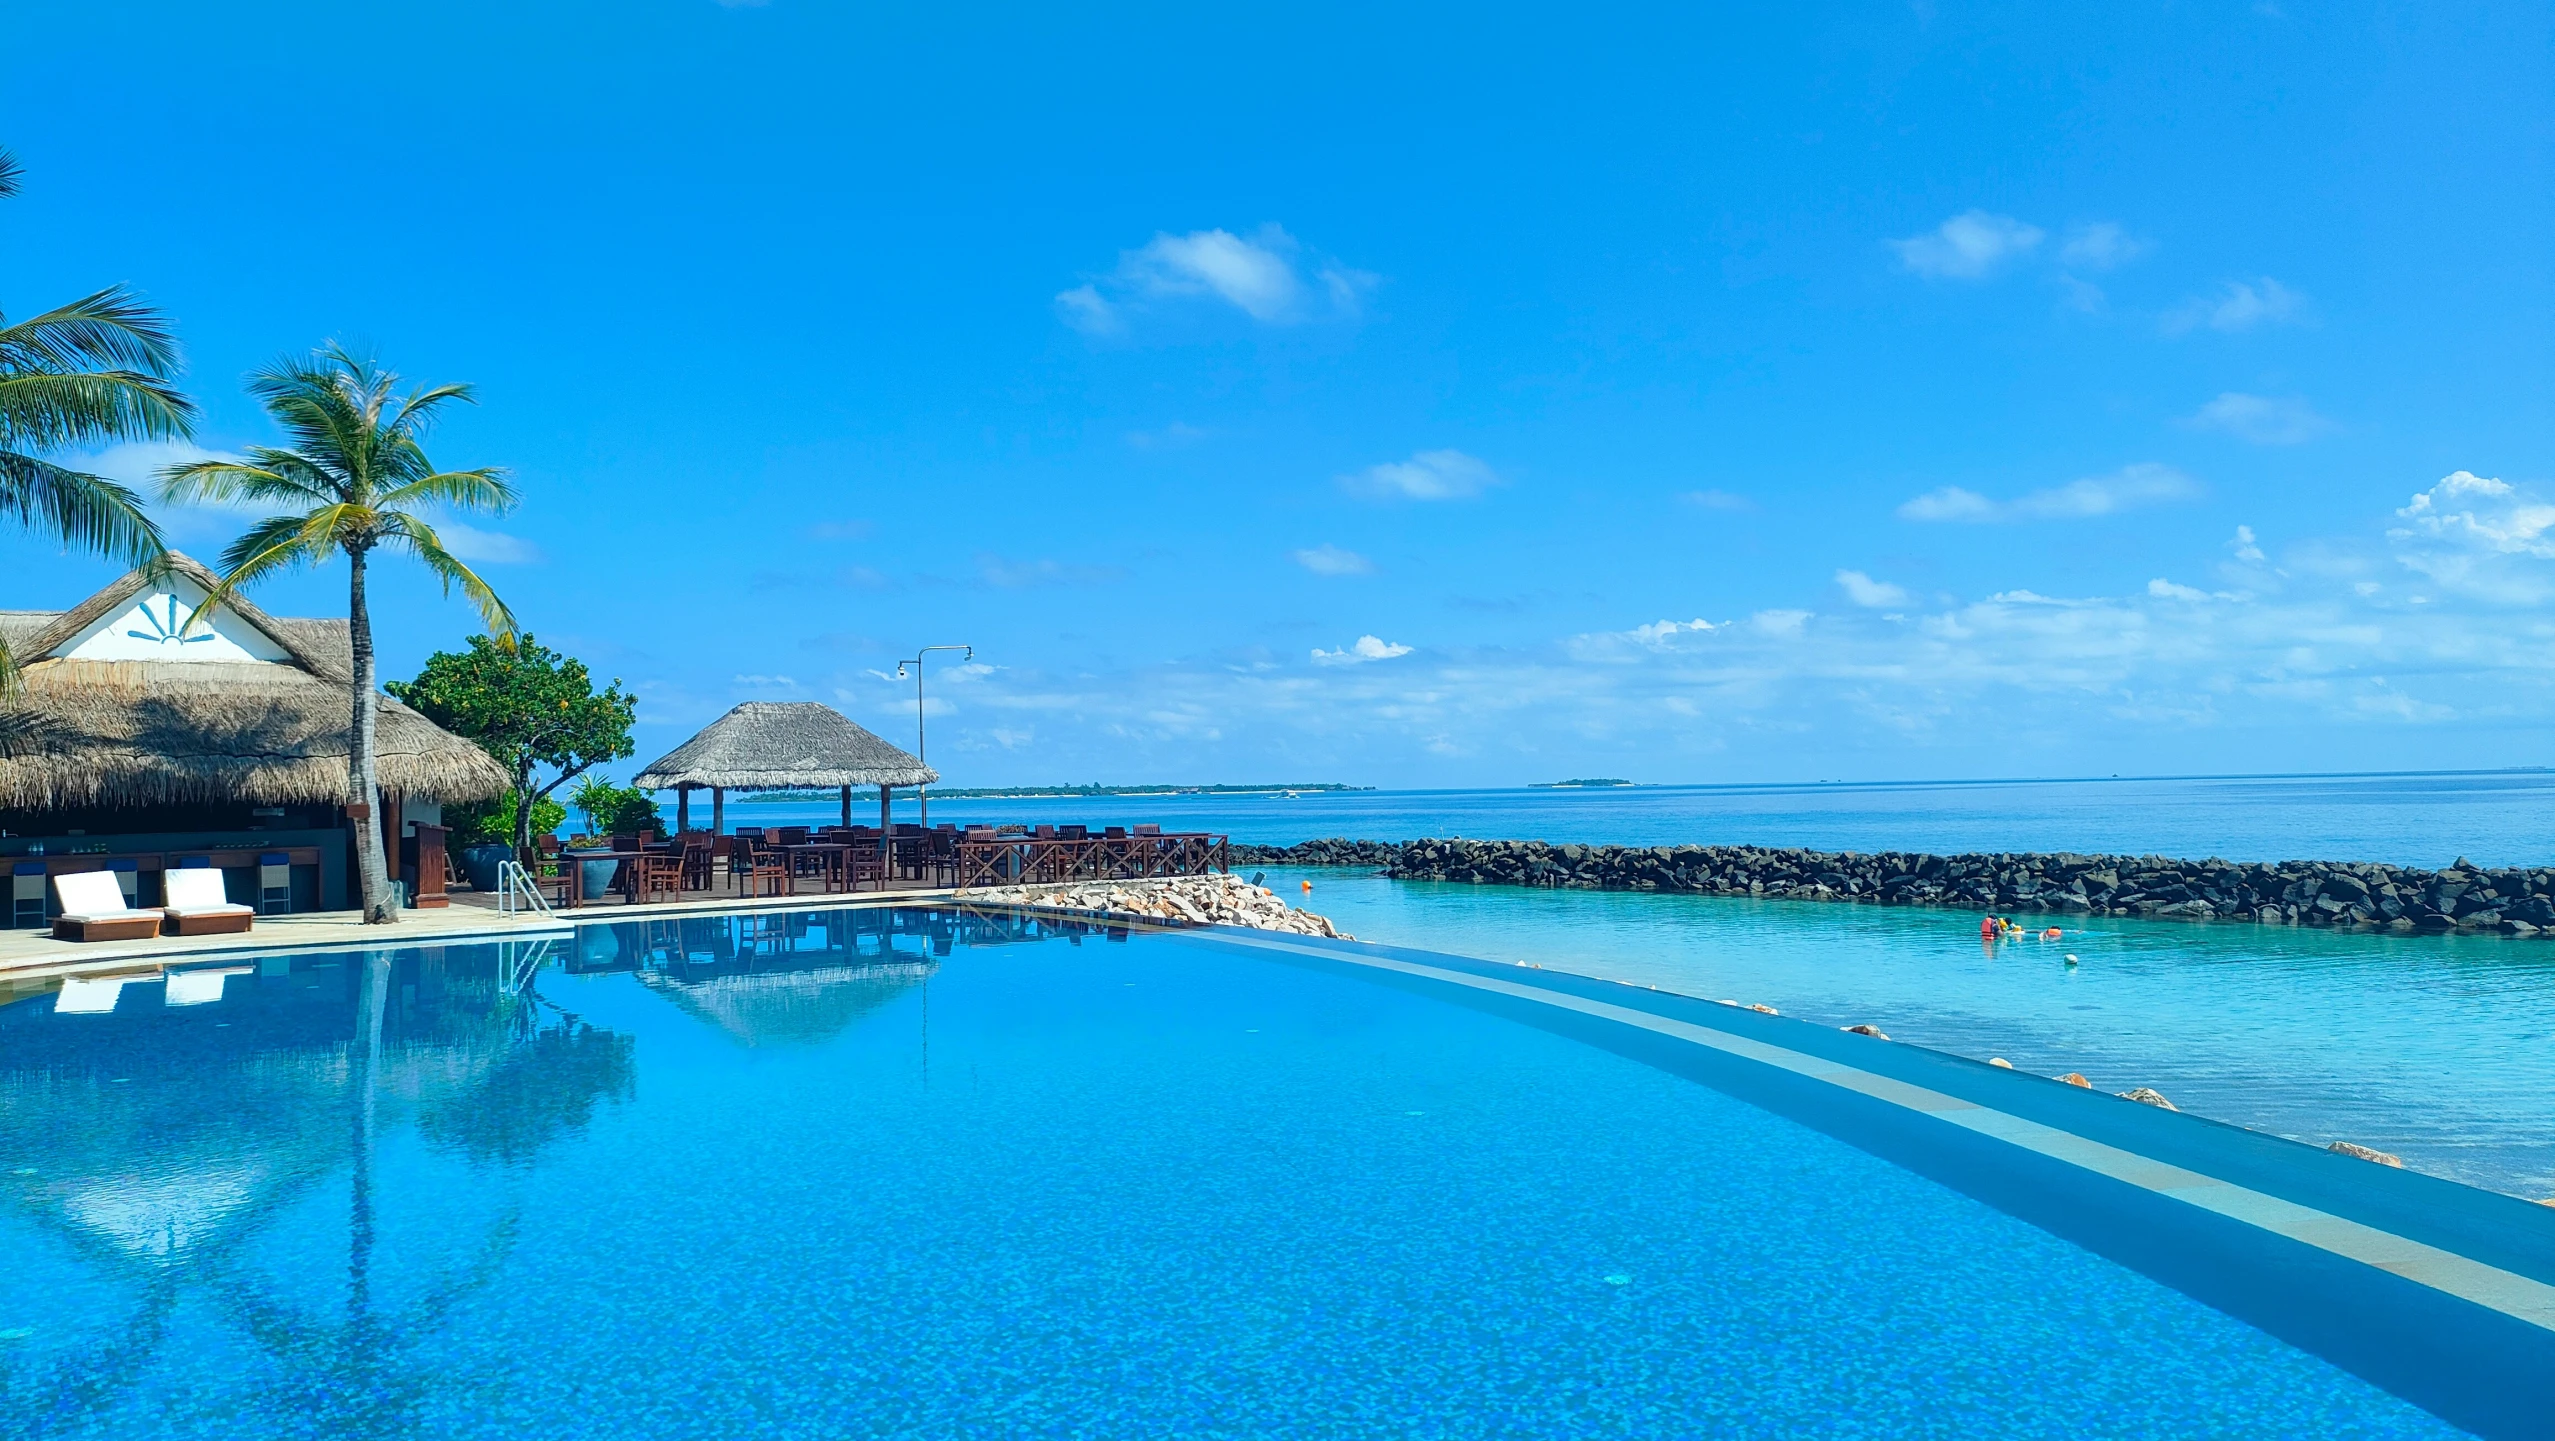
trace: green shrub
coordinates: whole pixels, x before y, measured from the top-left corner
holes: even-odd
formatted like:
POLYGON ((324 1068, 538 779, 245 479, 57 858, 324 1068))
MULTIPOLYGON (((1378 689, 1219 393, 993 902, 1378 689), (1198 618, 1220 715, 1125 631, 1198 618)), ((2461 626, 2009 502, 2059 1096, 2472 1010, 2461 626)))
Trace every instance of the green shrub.
MULTIPOLYGON (((494 800, 448 806, 444 813, 445 824, 451 828, 449 844, 456 846, 483 843, 514 844, 517 795, 511 792, 494 800)), ((566 807, 545 796, 534 803, 531 814, 531 834, 555 834, 566 819, 566 807)))

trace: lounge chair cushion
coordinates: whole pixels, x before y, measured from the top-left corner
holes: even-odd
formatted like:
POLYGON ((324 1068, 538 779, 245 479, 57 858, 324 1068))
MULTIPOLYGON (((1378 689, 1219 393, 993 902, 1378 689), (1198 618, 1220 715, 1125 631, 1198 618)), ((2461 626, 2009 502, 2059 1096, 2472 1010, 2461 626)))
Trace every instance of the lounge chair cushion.
POLYGON ((120 887, 111 872, 93 871, 52 876, 62 920, 82 924, 159 915, 157 911, 139 910, 127 906, 120 887))
POLYGON ((220 871, 210 868, 182 868, 163 871, 165 909, 175 916, 254 915, 253 908, 228 901, 220 871))

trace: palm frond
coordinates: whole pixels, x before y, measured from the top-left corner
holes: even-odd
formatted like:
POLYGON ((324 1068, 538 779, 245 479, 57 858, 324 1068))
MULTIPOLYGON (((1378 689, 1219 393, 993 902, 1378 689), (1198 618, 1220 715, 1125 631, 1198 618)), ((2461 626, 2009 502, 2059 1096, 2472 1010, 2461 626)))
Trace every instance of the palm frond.
MULTIPOLYGON (((0 701, 17 701, 25 695, 24 680, 13 651, 4 636, 0 636, 0 701)), ((0 152, 0 164, 6 164, 6 152, 0 152)))
POLYGON ((20 192, 24 172, 14 155, 5 149, 0 149, 0 198, 13 197, 20 192))
POLYGON ((422 441, 446 403, 457 401, 466 404, 476 404, 474 388, 464 382, 418 389, 400 402, 389 428, 403 436, 422 441))
POLYGON ((309 544, 309 516, 277 515, 255 523, 248 532, 226 548, 218 560, 223 575, 204 601, 195 607, 181 634, 205 622, 240 590, 269 575, 296 564, 313 563, 327 556, 325 546, 314 555, 309 544))
POLYGON ((114 286, 15 324, 0 327, 0 370, 71 372, 101 367, 135 370, 164 378, 177 368, 180 356, 175 337, 165 318, 122 286, 114 286))
POLYGON ((114 481, 66 468, 19 452, 0 449, 0 515, 59 542, 131 563, 141 563, 166 552, 166 543, 159 529, 143 511, 141 497, 114 481))
POLYGON ((0 372, 0 442, 42 449, 96 445, 115 441, 177 438, 191 433, 195 404, 172 384, 129 369, 84 373, 0 372))
POLYGON ((403 482, 379 497, 377 504, 386 511, 434 503, 469 512, 502 515, 521 501, 504 470, 495 466, 462 471, 438 472, 403 482))
POLYGON ((224 503, 262 503, 284 505, 334 504, 345 498, 327 476, 316 471, 305 458, 293 452, 253 446, 242 460, 209 459, 179 463, 163 468, 156 477, 162 500, 173 504, 224 503))
POLYGON ((510 646, 519 630, 509 608, 477 574, 445 548, 431 525, 416 516, 395 512, 382 515, 384 538, 405 544, 443 583, 447 596, 457 586, 475 606, 492 637, 510 646))

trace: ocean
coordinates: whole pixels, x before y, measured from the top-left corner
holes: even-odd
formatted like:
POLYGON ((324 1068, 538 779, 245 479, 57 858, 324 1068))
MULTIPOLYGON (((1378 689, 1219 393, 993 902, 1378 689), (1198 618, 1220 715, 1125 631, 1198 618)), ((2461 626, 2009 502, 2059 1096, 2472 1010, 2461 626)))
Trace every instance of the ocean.
MULTIPOLYGON (((2253 861, 2366 860, 2436 868, 2461 857, 2483 866, 2537 865, 2555 860, 2555 770, 2378 774, 1547 789, 1395 790, 1285 794, 937 799, 928 805, 933 821, 1113 824, 1135 822, 1226 832, 1238 841, 1281 845, 1321 837, 1397 840, 1434 836, 1636 845, 1718 843, 1861 851, 2071 851, 2253 861)), ((835 817, 840 803, 829 797, 731 801, 730 824, 801 823, 835 817)), ((875 804, 854 802, 855 819, 875 819, 875 804)), ((899 820, 915 818, 911 797, 900 796, 899 820)), ((694 821, 706 823, 707 798, 696 797, 694 821)))

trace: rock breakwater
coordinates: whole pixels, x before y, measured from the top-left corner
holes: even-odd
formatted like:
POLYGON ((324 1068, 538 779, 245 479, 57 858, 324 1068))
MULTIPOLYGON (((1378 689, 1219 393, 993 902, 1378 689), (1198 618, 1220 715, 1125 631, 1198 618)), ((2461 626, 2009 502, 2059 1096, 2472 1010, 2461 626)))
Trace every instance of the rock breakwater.
POLYGON ((2064 853, 1862 853, 1740 846, 1634 847, 1440 839, 1392 843, 1327 839, 1284 848, 1233 846, 1232 864, 1371 865, 1396 878, 1548 887, 1735 895, 2083 916, 2126 915, 2407 931, 2484 931, 2527 936, 2555 933, 2555 867, 2481 869, 2462 860, 2436 871, 2376 863, 2295 861, 2256 863, 2064 853))
POLYGON ((958 893, 968 902, 1020 906, 1137 923, 1187 925, 1225 925, 1331 938, 1344 938, 1326 917, 1288 906, 1271 892, 1226 874, 1141 881, 1085 882, 972 889, 958 893))

